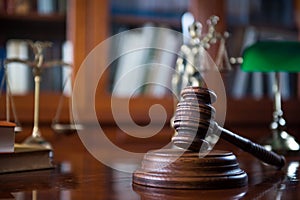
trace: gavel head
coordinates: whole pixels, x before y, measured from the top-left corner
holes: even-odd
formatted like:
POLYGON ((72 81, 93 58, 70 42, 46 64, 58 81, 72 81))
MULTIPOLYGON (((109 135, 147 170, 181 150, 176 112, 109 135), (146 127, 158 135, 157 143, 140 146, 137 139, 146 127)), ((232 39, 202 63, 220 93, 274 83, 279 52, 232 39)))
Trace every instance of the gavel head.
POLYGON ((212 91, 206 88, 189 86, 182 90, 182 100, 178 103, 174 119, 174 127, 177 133, 172 137, 172 141, 176 146, 193 151, 205 150, 209 149, 209 143, 205 139, 206 135, 212 133, 213 129, 212 122, 214 122, 215 114, 215 109, 210 105, 216 101, 216 94, 212 91))

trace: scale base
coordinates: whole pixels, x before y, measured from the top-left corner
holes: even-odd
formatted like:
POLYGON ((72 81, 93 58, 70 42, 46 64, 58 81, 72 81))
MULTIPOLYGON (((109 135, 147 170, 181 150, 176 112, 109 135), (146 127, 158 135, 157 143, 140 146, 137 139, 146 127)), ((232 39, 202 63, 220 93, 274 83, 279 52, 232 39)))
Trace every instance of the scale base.
POLYGON ((59 123, 57 123, 56 122, 52 124, 51 127, 54 132, 62 134, 69 134, 76 133, 77 130, 82 130, 83 128, 83 126, 79 124, 71 123, 67 124, 59 123))
POLYGON ((44 147, 48 149, 52 149, 52 145, 41 136, 31 136, 33 135, 30 136, 24 140, 23 144, 36 145, 44 147))

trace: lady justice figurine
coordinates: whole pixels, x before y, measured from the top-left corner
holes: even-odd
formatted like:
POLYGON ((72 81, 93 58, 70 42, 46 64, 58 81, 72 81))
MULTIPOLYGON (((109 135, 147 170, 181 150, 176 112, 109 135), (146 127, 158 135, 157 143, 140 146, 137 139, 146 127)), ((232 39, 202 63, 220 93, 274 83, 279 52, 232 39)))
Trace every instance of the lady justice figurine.
POLYGON ((215 16, 211 16, 207 22, 208 26, 208 33, 201 39, 202 29, 202 25, 200 22, 194 21, 188 28, 190 39, 188 43, 181 46, 175 69, 177 73, 173 74, 172 83, 173 91, 175 91, 176 96, 179 97, 181 90, 187 86, 203 86, 204 84, 203 78, 201 77, 201 73, 206 71, 211 70, 209 66, 205 64, 205 60, 206 50, 210 48, 211 44, 216 44, 219 39, 220 41, 220 45, 218 53, 216 59, 216 63, 219 70, 223 70, 222 60, 224 58, 226 70, 231 68, 230 64, 228 60, 227 53, 225 47, 225 40, 229 36, 228 32, 222 33, 217 32, 215 28, 218 22, 219 17, 215 16))

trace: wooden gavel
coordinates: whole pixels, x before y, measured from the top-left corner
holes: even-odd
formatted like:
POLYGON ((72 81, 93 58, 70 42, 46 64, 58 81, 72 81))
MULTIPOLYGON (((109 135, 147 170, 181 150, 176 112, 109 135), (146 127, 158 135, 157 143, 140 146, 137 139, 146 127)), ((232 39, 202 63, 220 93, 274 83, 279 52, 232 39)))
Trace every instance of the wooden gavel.
POLYGON ((254 156, 267 164, 275 166, 280 169, 285 165, 285 159, 284 157, 266 149, 264 147, 219 126, 215 121, 215 108, 211 104, 216 101, 216 94, 212 91, 206 88, 189 86, 184 89, 181 94, 183 98, 178 104, 177 107, 174 120, 174 127, 177 133, 177 134, 173 136, 172 140, 175 145, 195 152, 201 150, 209 148, 209 143, 205 139, 206 135, 211 133, 215 134, 220 133, 220 137, 254 156))

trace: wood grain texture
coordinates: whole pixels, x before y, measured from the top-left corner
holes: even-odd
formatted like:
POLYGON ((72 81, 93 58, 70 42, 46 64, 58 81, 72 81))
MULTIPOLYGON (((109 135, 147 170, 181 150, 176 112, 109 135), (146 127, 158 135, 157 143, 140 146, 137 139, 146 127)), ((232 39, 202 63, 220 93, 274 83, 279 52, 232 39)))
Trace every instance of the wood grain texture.
POLYGON ((178 149, 165 149, 163 150, 149 151, 145 156, 140 169, 137 170, 133 175, 133 183, 146 186, 164 188, 189 189, 220 189, 242 187, 247 185, 247 174, 242 170, 240 168, 235 156, 231 152, 221 151, 213 151, 207 154, 208 155, 189 151, 184 152, 178 149))
MULTIPOLYGON (((242 151, 229 143, 223 142, 218 143, 215 147, 228 151, 232 151, 237 158, 240 166, 248 175, 248 184, 243 187, 228 189, 223 188, 211 190, 201 189, 187 190, 189 189, 176 189, 158 188, 132 184, 132 174, 121 172, 105 166, 91 155, 85 148, 77 134, 64 135, 60 134, 54 134, 52 130, 46 126, 41 126, 41 130, 45 138, 51 143, 54 148, 54 160, 59 166, 54 170, 45 170, 30 172, 5 174, 1 175, 0 180, 1 199, 6 194, 16 193, 21 194, 24 199, 32 199, 32 190, 36 191, 38 199, 48 200, 59 199, 70 199, 74 200, 91 199, 105 200, 109 199, 114 200, 139 200, 143 199, 152 200, 157 200, 161 199, 166 200, 186 200, 203 199, 207 200, 256 199, 294 199, 300 196, 299 171, 299 155, 287 157, 287 165, 281 170, 276 170, 271 167, 263 165, 249 154, 242 151), (64 169, 62 172, 58 169, 64 169)), ((121 148, 134 152, 144 152, 150 149, 157 149, 165 145, 160 138, 145 139, 139 142, 117 138, 121 131, 117 126, 103 126, 102 128, 112 141, 121 148)), ((239 131, 244 134, 258 138, 263 135, 267 128, 256 126, 239 127, 235 126, 234 129, 239 131)), ((27 136, 31 134, 32 127, 24 127, 24 132, 20 133, 16 135, 16 141, 21 142, 27 136)), ((169 127, 165 127, 160 134, 167 136, 174 131, 169 127)), ((86 133, 89 134, 94 130, 87 130, 86 133)), ((162 140, 167 143, 169 140, 162 140)), ((98 146, 100 151, 102 146, 98 146)), ((145 134, 142 130, 141 134, 145 134)))

